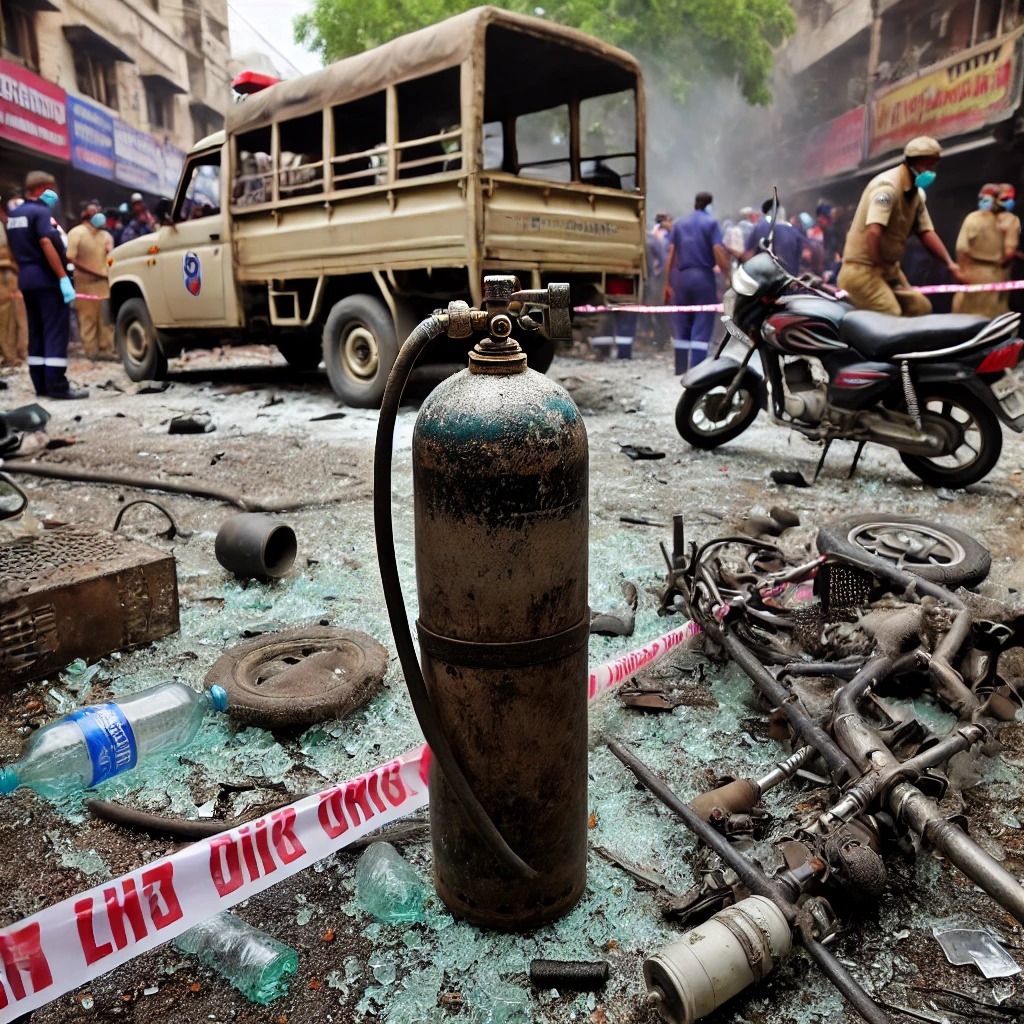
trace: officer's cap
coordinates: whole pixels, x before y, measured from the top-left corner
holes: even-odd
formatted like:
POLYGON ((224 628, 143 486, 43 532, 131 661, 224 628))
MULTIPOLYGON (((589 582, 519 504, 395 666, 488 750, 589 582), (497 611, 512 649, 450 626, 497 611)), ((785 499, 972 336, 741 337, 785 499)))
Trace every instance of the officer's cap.
POLYGON ((48 172, 40 170, 35 170, 27 173, 25 180, 24 187, 26 192, 42 186, 52 186, 56 184, 56 180, 53 175, 48 172))
POLYGON ((979 197, 985 196, 987 195, 997 197, 1001 194, 1003 190, 1002 186, 996 183, 987 183, 979 190, 979 197))
POLYGON ((941 146, 938 141, 928 136, 919 136, 909 141, 904 148, 904 157, 908 159, 929 157, 938 159, 942 154, 941 146))

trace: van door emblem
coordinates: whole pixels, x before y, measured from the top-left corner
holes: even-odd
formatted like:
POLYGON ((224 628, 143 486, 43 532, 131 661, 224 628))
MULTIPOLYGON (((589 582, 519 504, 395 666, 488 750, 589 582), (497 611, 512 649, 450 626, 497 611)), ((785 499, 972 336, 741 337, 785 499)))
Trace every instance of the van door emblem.
POLYGON ((185 286, 189 293, 194 296, 198 296, 202 286, 202 271, 200 259, 194 251, 189 251, 184 254, 183 261, 183 275, 185 286))

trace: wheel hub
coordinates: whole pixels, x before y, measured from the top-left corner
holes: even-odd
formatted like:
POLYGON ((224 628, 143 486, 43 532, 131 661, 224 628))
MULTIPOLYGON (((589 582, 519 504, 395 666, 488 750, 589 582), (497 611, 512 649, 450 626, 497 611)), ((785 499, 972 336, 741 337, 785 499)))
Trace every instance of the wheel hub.
POLYGON ((146 358, 149 342, 145 328, 137 321, 132 321, 125 332, 125 346, 127 354, 133 361, 140 362, 146 358))
POLYGON ((379 353, 376 340, 372 332, 362 325, 355 325, 346 335, 343 342, 343 365, 350 375, 361 380, 370 380, 376 375, 379 365, 379 353))
POLYGON ((963 561, 966 554, 963 547, 955 540, 944 533, 922 524, 912 525, 879 521, 860 524, 849 531, 848 539, 873 554, 899 565, 956 565, 963 561))

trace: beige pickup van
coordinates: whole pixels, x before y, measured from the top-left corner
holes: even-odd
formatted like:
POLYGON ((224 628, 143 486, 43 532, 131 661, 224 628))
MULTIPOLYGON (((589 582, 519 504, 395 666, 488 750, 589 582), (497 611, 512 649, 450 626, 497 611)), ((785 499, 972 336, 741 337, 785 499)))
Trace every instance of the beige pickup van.
MULTIPOLYGON (((225 131, 198 142, 187 158, 178 190, 157 232, 115 248, 111 268, 111 304, 119 353, 132 379, 159 379, 180 349, 246 342, 274 343, 294 367, 314 369, 323 360, 334 391, 350 406, 377 407, 401 341, 422 317, 456 297, 479 300, 485 273, 516 274, 525 288, 568 280, 574 304, 638 301, 644 264, 644 101, 640 66, 632 56, 579 32, 539 19, 482 6, 308 75, 272 85, 234 104, 225 131)), ((551 344, 538 336, 529 354, 534 367, 545 371, 552 358, 551 344)))

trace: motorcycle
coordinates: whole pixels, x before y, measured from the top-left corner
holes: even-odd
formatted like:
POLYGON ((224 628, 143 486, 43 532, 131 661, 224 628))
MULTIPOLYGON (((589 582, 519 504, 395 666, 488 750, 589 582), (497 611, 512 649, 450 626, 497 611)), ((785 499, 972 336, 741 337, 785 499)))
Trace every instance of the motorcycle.
POLYGON ((722 353, 731 345, 721 344, 716 355, 688 371, 682 378, 683 394, 676 409, 676 427, 683 439, 696 448, 713 449, 743 434, 764 407, 775 422, 825 444, 814 478, 818 476, 833 439, 850 439, 859 443, 850 472, 854 472, 864 446, 870 442, 896 449, 905 466, 928 486, 961 488, 984 478, 998 462, 1002 445, 1001 421, 1018 433, 1024 430, 1024 375, 1017 369, 1024 343, 1019 336, 1020 314, 1008 312, 994 319, 950 313, 906 318, 853 309, 812 277, 796 278, 783 267, 772 250, 773 228, 763 250, 735 269, 731 277, 732 313, 721 318, 729 337, 747 350, 741 361, 722 353), (756 352, 763 374, 751 363, 756 352))

